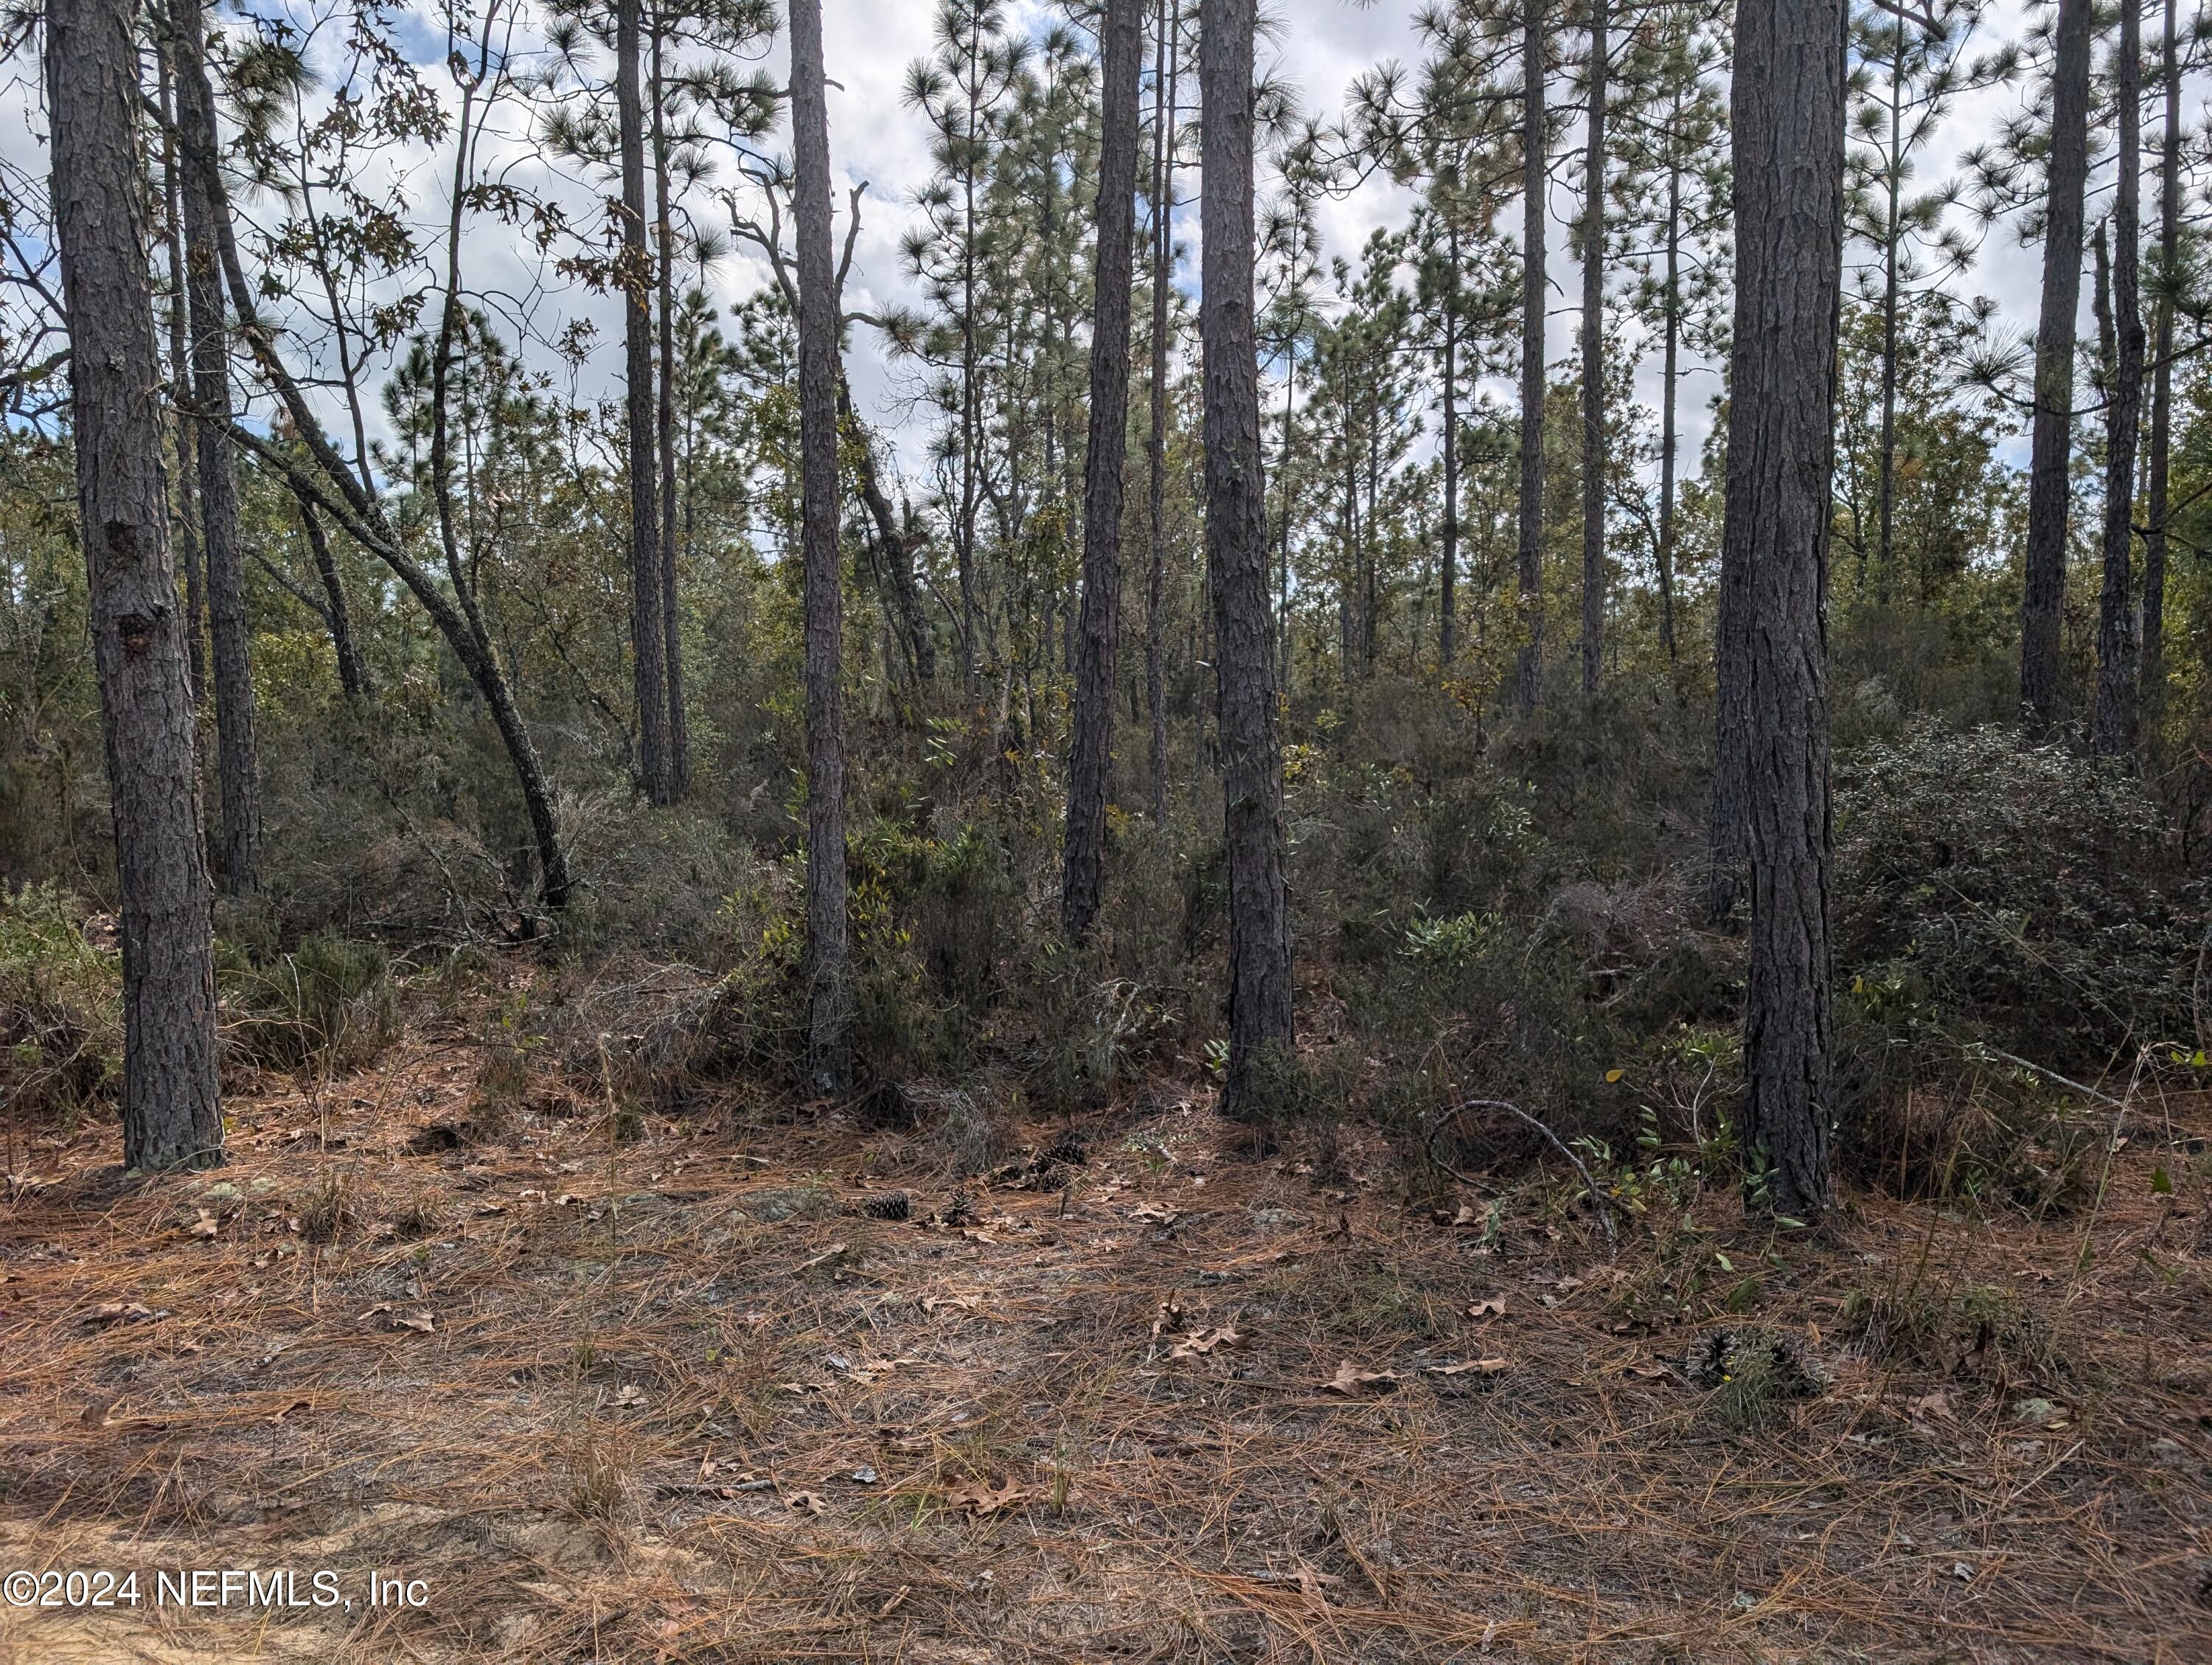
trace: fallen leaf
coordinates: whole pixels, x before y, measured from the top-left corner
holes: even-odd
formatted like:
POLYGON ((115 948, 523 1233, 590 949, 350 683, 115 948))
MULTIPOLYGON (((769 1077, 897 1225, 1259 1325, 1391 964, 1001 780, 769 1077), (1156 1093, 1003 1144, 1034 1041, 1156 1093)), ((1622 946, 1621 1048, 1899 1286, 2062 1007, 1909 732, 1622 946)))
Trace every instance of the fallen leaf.
POLYGON ((793 1510, 802 1510, 817 1516, 824 1512, 823 1499, 813 1492, 801 1492, 787 1495, 784 1500, 787 1508, 793 1510))
POLYGON ((970 1293, 925 1297, 921 1303, 925 1311, 932 1314, 946 1310, 972 1312, 980 1310, 981 1297, 970 1293))
POLYGON ((112 1419, 111 1413, 122 1397, 119 1393, 95 1399, 87 1404, 80 1414, 79 1420, 82 1425, 92 1427, 107 1426, 112 1419))
POLYGON ((847 1242, 840 1241, 822 1252, 799 1263, 799 1270, 809 1269, 845 1255, 850 1247, 847 1242))
POLYGON ((1194 1329, 1188 1332, 1169 1350, 1170 1358, 1182 1358, 1208 1354, 1218 1349, 1230 1349, 1243 1344, 1247 1338, 1232 1326, 1224 1325, 1210 1329, 1194 1329))
POLYGON ((1332 1391, 1351 1397, 1359 1396, 1370 1389, 1385 1393, 1394 1391, 1401 1378, 1395 1372, 1363 1370, 1349 1360, 1340 1362, 1334 1378, 1321 1385, 1323 1391, 1332 1391))
POLYGON ((1670 1375, 1669 1368, 1662 1364, 1653 1362, 1630 1363, 1626 1368, 1626 1373, 1631 1376, 1647 1380, 1663 1378, 1670 1375))
POLYGON ((158 1316, 153 1310, 138 1302, 105 1302, 98 1304, 84 1322, 99 1324, 138 1322, 155 1318, 158 1316))
POLYGON ((625 1383, 617 1391, 612 1403, 616 1408, 632 1408, 643 1407, 647 1401, 647 1397, 643 1389, 636 1383, 625 1383))
POLYGON ((1505 1297, 1501 1294, 1471 1303, 1468 1310, 1468 1316, 1474 1319, 1504 1316, 1506 1310, 1505 1297))
POLYGON ((295 1411, 313 1408, 312 1401, 302 1398, 289 1401, 269 1417, 268 1421, 272 1425, 280 1424, 295 1411))
POLYGON ((1138 1204, 1127 1212, 1127 1217, 1132 1220, 1150 1221, 1164 1224, 1170 1222, 1177 1217, 1177 1211, 1148 1201, 1138 1204))
POLYGON ((426 1334, 434 1333, 436 1327, 434 1317, 429 1311, 424 1311, 394 1315, 392 1328, 426 1334))
POLYGON ((1433 1364, 1426 1367, 1429 1373, 1449 1376, 1473 1372, 1486 1376, 1500 1373, 1508 1369, 1507 1361, 1501 1358, 1479 1358, 1445 1364, 1433 1364))
POLYGON ((1152 1335, 1156 1340, 1167 1329, 1181 1326, 1190 1316, 1188 1310, 1173 1300, 1159 1303, 1151 1332, 1152 1335))
POLYGON ((947 1505, 976 1516, 988 1516, 1012 1507, 1027 1498, 1028 1492, 1018 1481, 1009 1478, 1001 1487, 994 1489, 988 1482, 971 1482, 952 1488, 946 1495, 947 1505))
POLYGON ((198 1210, 198 1218, 188 1229, 190 1237, 211 1239, 219 1234, 219 1224, 214 1213, 204 1208, 198 1210))
POLYGON ((845 1477, 856 1484, 866 1486, 877 1485, 881 1476, 872 1466, 864 1464, 848 1473, 845 1477))

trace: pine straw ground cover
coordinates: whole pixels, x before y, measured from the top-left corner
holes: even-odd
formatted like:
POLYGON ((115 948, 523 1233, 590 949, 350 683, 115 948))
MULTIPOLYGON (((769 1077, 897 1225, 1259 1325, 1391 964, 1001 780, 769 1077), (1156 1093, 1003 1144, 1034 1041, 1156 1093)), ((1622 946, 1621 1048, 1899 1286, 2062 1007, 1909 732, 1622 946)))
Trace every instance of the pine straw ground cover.
POLYGON ((1341 1165, 1225 1156, 1205 1106, 1173 1103, 1086 1127, 1087 1158, 1037 1188, 975 1188, 974 1224, 945 1223, 953 1185, 929 1133, 864 1133, 827 1118, 750 1132, 538 1103, 497 1138, 464 1127, 476 1065, 418 1038, 332 1092, 235 1100, 232 1164, 216 1174, 137 1185, 115 1174, 111 1129, 16 1149, 0 1224, 0 1567, 336 1569, 354 1609, 0 1613, 0 1661, 238 1662, 2128 1660, 2212 1659, 2212 1305, 2206 1282, 2212 1171, 2189 1138, 2212 1105, 2178 1100, 2132 1130, 2094 1212, 2035 1221, 1859 1198, 1832 1244, 1775 1250, 1722 1196, 1634 1226, 1612 1264, 1594 1221, 1540 1178, 1446 1213, 1405 1206, 1381 1142, 1346 1133, 1341 1165), (368 1570, 426 1581, 422 1608, 363 1606, 368 1570), (896 1185, 915 1192, 905 1222, 852 1211, 896 1185))

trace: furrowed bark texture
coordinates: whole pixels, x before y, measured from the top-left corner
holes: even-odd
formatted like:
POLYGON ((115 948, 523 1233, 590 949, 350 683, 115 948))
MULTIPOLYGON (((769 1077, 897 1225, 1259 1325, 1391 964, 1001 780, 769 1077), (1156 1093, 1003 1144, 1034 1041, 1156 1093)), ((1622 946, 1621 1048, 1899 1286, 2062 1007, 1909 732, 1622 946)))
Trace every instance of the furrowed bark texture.
POLYGON ((1738 13, 1737 56, 1731 83, 1737 269, 1723 556, 1743 575, 1745 797, 1751 868, 1751 951, 1745 1028, 1747 1145, 1766 1158, 1771 1202, 1783 1213, 1809 1219, 1828 1200, 1828 1118, 1823 1098, 1832 1036, 1828 904, 1832 855, 1825 620, 1844 204, 1844 0, 1747 0, 1738 13))
POLYGON ((1112 714, 1121 590, 1121 541, 1128 401, 1131 284, 1142 34, 1142 0, 1106 0, 1103 42, 1103 98, 1094 288, 1095 317, 1090 362, 1090 410, 1085 468, 1083 587, 1079 628, 1076 694, 1064 855, 1062 927, 1071 941, 1087 938, 1102 904, 1107 800, 1110 784, 1112 714))
POLYGON ((1277 728, 1274 638, 1269 599, 1254 294, 1254 0, 1206 0, 1201 14, 1200 79, 1203 104, 1201 312, 1206 539, 1218 685, 1218 715, 1224 793, 1224 837, 1230 884, 1230 1060, 1223 1111, 1242 1118, 1263 1114, 1261 1075, 1272 1056, 1287 1054, 1293 1040, 1290 935, 1282 819, 1282 760, 1277 728))
POLYGON ((793 0, 788 9, 792 64, 791 100, 795 164, 794 214, 799 302, 799 333, 802 469, 802 541, 805 568, 805 663, 807 738, 809 1073, 817 1091, 842 1097, 852 1085, 851 1030, 853 1004, 848 963, 842 727, 842 611, 836 409, 838 318, 832 264, 830 165, 820 0, 793 0))
POLYGON ((56 225, 72 341, 70 374, 77 483, 120 889, 125 1030, 124 1159, 131 1168, 204 1167, 222 1161, 210 900, 194 744, 194 719, 168 532, 169 509, 162 459, 163 412, 146 246, 149 227, 137 132, 141 94, 132 9, 124 0, 52 0, 46 54, 56 225))
POLYGON ((2023 599, 2020 701, 2024 714, 2037 723, 2049 723, 2057 715, 2061 625, 2066 565, 2071 402, 2081 264, 2092 34, 2092 0, 2060 0, 2057 16, 2042 290, 2038 328, 2023 599))

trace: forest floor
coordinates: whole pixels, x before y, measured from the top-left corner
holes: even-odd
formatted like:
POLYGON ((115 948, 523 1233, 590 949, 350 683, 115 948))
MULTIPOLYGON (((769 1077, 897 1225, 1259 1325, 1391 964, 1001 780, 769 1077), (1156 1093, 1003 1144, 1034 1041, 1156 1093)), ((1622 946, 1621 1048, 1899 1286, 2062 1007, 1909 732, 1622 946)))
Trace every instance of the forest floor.
POLYGON ((2133 1121, 2094 1209, 2041 1219, 1858 1196, 1824 1243, 1774 1244, 1720 1195, 1633 1222, 1612 1260, 1595 1218, 1535 1180, 1444 1213, 1407 1208, 1382 1139, 1347 1130, 1334 1155, 1233 1156, 1202 1092, 1085 1122, 1084 1162, 972 1186, 974 1222, 943 1221, 955 1189, 940 1139, 813 1114, 752 1129, 708 1111, 641 1119, 543 1090, 499 1130, 476 1124, 477 1053, 415 1033, 372 1072, 306 1094, 283 1079, 232 1100, 231 1163, 216 1173, 142 1183, 118 1173, 112 1127, 15 1143, 0 1212, 0 1570, 137 1569, 136 1607, 0 1610, 0 1662, 353 1662, 2126 1660, 2212 1660, 2212 1099, 2176 1100, 2133 1121), (348 1607, 157 1602, 158 1571, 293 1571, 303 1604, 325 1570, 348 1607), (898 1186, 915 1193, 905 1222, 856 1212, 898 1186), (371 1573, 421 1586, 370 1607, 371 1573))

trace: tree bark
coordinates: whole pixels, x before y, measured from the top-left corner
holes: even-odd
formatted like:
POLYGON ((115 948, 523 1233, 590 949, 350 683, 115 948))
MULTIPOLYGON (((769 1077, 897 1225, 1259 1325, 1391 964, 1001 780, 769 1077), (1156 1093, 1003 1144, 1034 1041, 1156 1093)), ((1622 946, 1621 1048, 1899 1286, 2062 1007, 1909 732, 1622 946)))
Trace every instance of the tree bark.
POLYGON ((2045 725, 2057 716, 2061 626, 2066 568, 2071 402, 2081 264, 2091 58, 2092 0, 2059 0, 2056 31, 2042 290, 2036 343, 2028 516, 2023 589, 2020 701, 2025 716, 2045 725))
POLYGON ((324 526, 311 499, 302 495, 297 497, 299 512, 325 598, 325 615, 331 637, 342 692, 351 701, 365 701, 368 694, 368 682, 352 632, 347 599, 324 526))
POLYGON ((253 694, 239 530, 239 495, 234 448, 227 427, 233 416, 217 231, 219 135, 206 58, 205 21, 199 0, 173 0, 173 28, 176 51, 179 134, 184 164, 182 184, 198 483, 209 612, 222 824, 220 874, 223 890, 234 896, 250 893, 256 886, 261 823, 253 694))
POLYGON ((169 287, 166 312, 172 399, 179 412, 173 433, 179 510, 175 523, 185 598, 185 616, 181 625, 186 646, 189 684, 195 706, 204 705, 208 695, 204 636, 205 610, 198 541, 198 506, 187 436, 196 430, 187 412, 192 402, 191 379, 181 195, 181 165, 176 142, 173 103, 175 51, 173 39, 164 39, 160 49, 158 106, 162 121, 161 140, 165 207, 164 225, 169 287))
POLYGON ((193 715, 171 555, 151 280, 145 252, 149 226, 137 138, 141 88, 133 9, 122 0, 51 0, 46 56, 56 228, 73 350, 70 360, 76 471, 117 856, 125 1020, 124 1162, 131 1168, 209 1167, 222 1160, 210 886, 204 862, 193 715))
POLYGON ((2106 468, 2098 650, 2098 682, 2091 732, 2092 749, 2107 757, 2128 754, 2135 746, 2138 668, 2132 577, 2133 517, 2145 340, 2140 300, 2141 53, 2139 0, 2121 5, 2116 87, 2118 149, 2112 216, 2112 316, 2115 349, 2112 385, 2106 408, 2106 468))
POLYGON ((658 331, 656 449, 659 464, 659 574, 668 720, 666 735, 668 785, 672 801, 688 796, 690 780, 688 720, 685 708, 678 575, 679 515, 674 386, 675 252, 663 58, 664 32, 656 9, 651 40, 651 120, 656 201, 658 331))
POLYGON ((629 491, 630 515, 630 606, 635 690, 638 708, 642 784, 648 802, 665 805, 673 795, 666 727, 668 708, 661 550, 662 532, 657 503, 652 264, 647 249, 645 194, 645 121, 641 86, 641 0, 617 0, 617 104, 622 203, 618 285, 623 301, 629 491))
POLYGON ((839 494, 836 393, 839 375, 838 318, 832 265, 830 162, 820 0, 792 0, 788 11, 791 43, 791 105, 795 163, 794 210, 798 283, 807 749, 807 977, 809 991, 808 1073, 815 1091, 840 1097, 851 1089, 853 998, 848 963, 842 700, 842 576, 838 538, 839 494))
POLYGON ((1200 67, 1203 107, 1201 313, 1207 556, 1216 638, 1218 728, 1224 773, 1224 835, 1230 889, 1230 1058, 1223 1112, 1238 1119, 1261 1115, 1265 1074, 1272 1061, 1285 1059, 1293 1042, 1290 927, 1282 821, 1282 758, 1277 727, 1273 632, 1269 599, 1254 290, 1254 0, 1203 0, 1200 67))
POLYGON ((1541 701, 1544 651, 1542 576, 1546 301, 1547 297, 1546 204, 1548 162, 1545 93, 1545 39, 1543 0, 1525 0, 1522 59, 1522 79, 1523 254, 1521 343, 1518 531, 1518 584, 1526 635, 1516 660, 1516 697, 1521 712, 1532 714, 1541 701))
POLYGON ((1061 921, 1066 935, 1075 943, 1087 939, 1102 904, 1107 800, 1110 785, 1112 712, 1121 591, 1121 544, 1128 396, 1131 294, 1142 34, 1142 0, 1106 0, 1102 25, 1103 96, 1094 283, 1095 310, 1089 369, 1090 410, 1085 465, 1083 580, 1065 848, 1061 921))
MULTIPOLYGON (((1680 201, 1681 167, 1678 160, 1669 160, 1666 238, 1659 519, 1656 558, 1661 606, 1659 629, 1661 644, 1671 666, 1676 660, 1674 585, 1677 405, 1680 325, 1680 201)), ((1679 118, 1680 100, 1678 94, 1675 110, 1679 118)))
POLYGON ((1603 378, 1603 310, 1605 276, 1604 187, 1606 162, 1606 106, 1609 45, 1607 0, 1591 0, 1585 178, 1586 197, 1582 248, 1582 507, 1583 510, 1582 683, 1585 697, 1594 696, 1600 688, 1606 586, 1606 492, 1607 462, 1603 378))
MULTIPOLYGON (((1448 671, 1456 656, 1456 576, 1459 537, 1459 476, 1457 402, 1460 242, 1456 222, 1447 226, 1447 270, 1443 307, 1444 335, 1442 366, 1442 459, 1444 493, 1443 513, 1439 594, 1439 665, 1448 671)), ((1285 465, 1288 469, 1288 424, 1285 421, 1285 465)))
POLYGON ((1146 696, 1151 722, 1151 814, 1155 825, 1164 824, 1167 817, 1168 743, 1164 686, 1165 450, 1168 403, 1167 384, 1173 252, 1173 201, 1181 0, 1159 0, 1155 49, 1155 125, 1149 430, 1147 439, 1149 544, 1146 621, 1146 696))
POLYGON ((2160 159, 2160 282, 2156 302, 2148 489, 2148 524, 2143 561, 2140 653, 2140 716, 2144 732, 2155 741, 2165 708, 2164 606, 2167 559, 2174 315, 2173 287, 2179 276, 2180 216, 2179 159, 2182 132, 2175 0, 2165 0, 2160 61, 2165 117, 2160 159))
POLYGON ((1823 1101, 1832 1030, 1828 908, 1832 859, 1826 617, 1844 201, 1845 0, 1747 0, 1741 9, 1731 86, 1736 284, 1723 527, 1723 563, 1735 568, 1747 597, 1744 764, 1751 872, 1751 948, 1745 1030, 1747 1148, 1765 1158, 1768 1200, 1779 1212, 1809 1221, 1828 1200, 1828 1110, 1823 1101))

